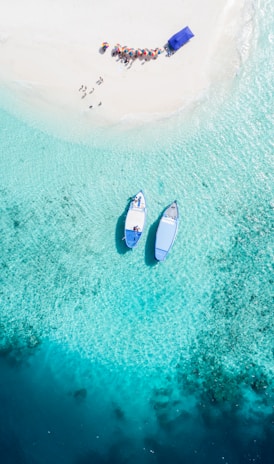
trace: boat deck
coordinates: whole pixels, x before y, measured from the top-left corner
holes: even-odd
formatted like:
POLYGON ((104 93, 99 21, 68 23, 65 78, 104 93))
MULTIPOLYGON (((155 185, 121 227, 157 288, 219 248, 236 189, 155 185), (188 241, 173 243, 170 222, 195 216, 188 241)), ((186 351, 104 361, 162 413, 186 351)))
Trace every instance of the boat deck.
POLYGON ((129 212, 128 216, 127 217, 125 226, 126 230, 134 230, 135 226, 136 227, 140 228, 137 230, 141 231, 143 230, 145 222, 145 211, 144 209, 136 208, 132 208, 129 212))
POLYGON ((177 207, 175 203, 173 203, 166 211, 164 217, 165 218, 170 218, 174 220, 177 220, 178 216, 178 211, 177 207))
POLYGON ((146 205, 145 198, 141 190, 132 200, 129 207, 126 218, 125 225, 125 235, 126 245, 130 248, 134 248, 137 244, 141 236, 144 229, 146 217, 146 205))
POLYGON ((174 220, 170 218, 163 218, 163 219, 159 227, 159 229, 157 235, 156 248, 160 249, 161 250, 168 251, 171 245, 172 244, 176 234, 177 226, 176 222, 174 222, 174 220))
POLYGON ((178 224, 178 215, 179 217, 178 208, 175 200, 165 211, 159 223, 156 235, 155 250, 155 256, 157 260, 162 261, 164 260, 169 252, 172 246, 176 236, 178 224))

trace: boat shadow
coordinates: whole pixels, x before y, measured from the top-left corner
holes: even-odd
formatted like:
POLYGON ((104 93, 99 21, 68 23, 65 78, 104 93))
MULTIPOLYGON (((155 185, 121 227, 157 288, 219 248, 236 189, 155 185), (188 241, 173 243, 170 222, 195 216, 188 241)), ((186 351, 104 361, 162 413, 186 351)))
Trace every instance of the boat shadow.
POLYGON ((128 201, 127 205, 123 212, 118 218, 116 225, 115 236, 115 242, 117 251, 120 255, 124 254, 131 250, 126 245, 124 237, 124 232, 126 215, 129 207, 130 202, 132 199, 131 197, 128 201))
POLYGON ((165 208, 164 208, 162 212, 159 215, 155 222, 150 226, 147 237, 145 249, 145 263, 146 265, 152 267, 159 263, 158 262, 155 258, 155 246, 156 234, 159 223, 165 208))

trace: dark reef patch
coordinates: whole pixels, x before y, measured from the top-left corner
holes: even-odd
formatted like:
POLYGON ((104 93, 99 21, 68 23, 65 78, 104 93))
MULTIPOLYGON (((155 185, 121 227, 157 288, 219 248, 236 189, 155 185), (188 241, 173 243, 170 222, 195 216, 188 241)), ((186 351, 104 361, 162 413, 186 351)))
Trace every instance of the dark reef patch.
POLYGON ((74 391, 73 396, 77 402, 81 402, 85 400, 87 396, 87 390, 88 389, 82 388, 74 391))
POLYGON ((22 344, 20 342, 20 337, 15 337, 11 340, 6 339, 5 342, 1 339, 0 352, 0 357, 6 360, 10 366, 17 367, 21 364, 27 363, 29 358, 34 354, 35 349, 39 347, 41 342, 36 337, 32 336, 24 340, 22 344))
POLYGON ((114 415, 117 420, 122 422, 123 421, 125 420, 125 413, 121 407, 113 402, 113 409, 114 415))

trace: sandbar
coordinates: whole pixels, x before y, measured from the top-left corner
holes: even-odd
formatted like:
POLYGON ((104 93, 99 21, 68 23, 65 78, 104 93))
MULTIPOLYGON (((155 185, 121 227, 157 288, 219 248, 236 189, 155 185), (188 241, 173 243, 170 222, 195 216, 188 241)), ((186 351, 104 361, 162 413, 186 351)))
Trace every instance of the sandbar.
POLYGON ((244 0, 173 0, 173 3, 141 0, 137 2, 102 0, 61 0, 57 1, 41 0, 10 0, 1 8, 0 25, 0 86, 12 100, 14 105, 57 120, 67 119, 91 127, 112 125, 129 122, 141 123, 165 117, 187 106, 201 97, 213 84, 233 78, 241 65, 242 57, 241 50, 248 48, 240 42, 247 36, 242 32, 246 26, 246 14, 248 2, 244 0), (116 43, 133 48, 150 48, 163 47, 171 36, 187 25, 196 36, 169 58, 164 52, 154 60, 135 59, 131 64, 126 64, 111 54, 116 43), (104 54, 100 48, 103 41, 110 43, 104 54), (99 85, 97 80, 101 77, 104 81, 99 85))

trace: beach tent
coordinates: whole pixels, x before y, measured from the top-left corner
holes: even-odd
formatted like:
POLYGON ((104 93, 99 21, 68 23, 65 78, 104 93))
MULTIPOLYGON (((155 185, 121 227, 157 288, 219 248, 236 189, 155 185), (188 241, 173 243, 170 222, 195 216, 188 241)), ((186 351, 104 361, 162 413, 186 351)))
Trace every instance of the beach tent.
POLYGON ((190 29, 188 28, 190 27, 186 27, 182 29, 182 30, 175 34, 168 40, 168 44, 171 49, 176 51, 191 39, 194 35, 190 29))

